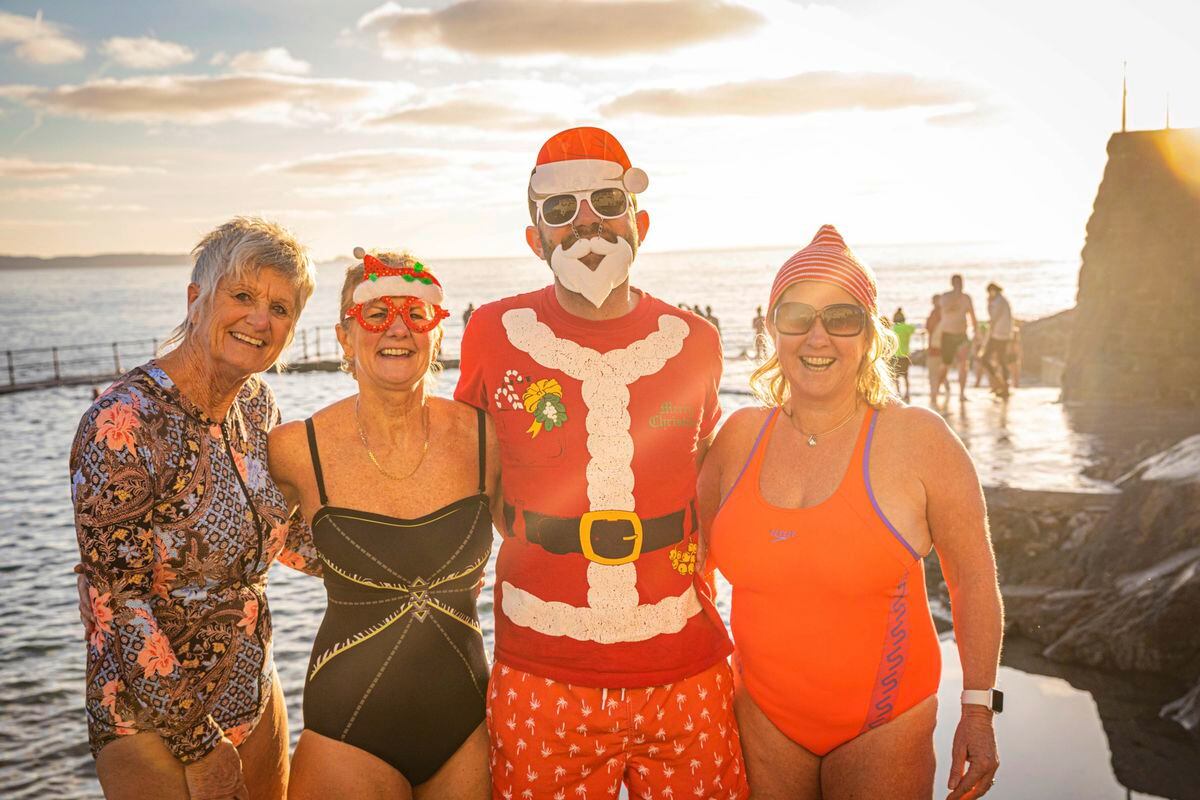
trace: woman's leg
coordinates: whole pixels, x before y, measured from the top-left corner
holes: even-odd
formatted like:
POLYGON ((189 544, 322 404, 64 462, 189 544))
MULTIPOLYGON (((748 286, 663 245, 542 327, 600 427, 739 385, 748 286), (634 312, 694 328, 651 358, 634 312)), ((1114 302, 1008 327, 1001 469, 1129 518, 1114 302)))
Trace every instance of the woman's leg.
POLYGON ((887 797, 891 800, 928 800, 932 797, 935 766, 933 735, 937 713, 937 698, 934 694, 889 722, 857 737, 827 754, 822 761, 820 782, 824 800, 848 800, 852 798, 887 797))
POLYGON ((734 708, 740 730, 741 742, 752 800, 821 800, 821 759, 790 739, 775 726, 750 696, 744 685, 739 681, 735 685, 734 708))
POLYGON ((413 796, 410 785, 400 772, 381 759, 361 749, 305 729, 301 736, 291 763, 291 773, 288 788, 288 800, 319 800, 342 797, 360 800, 411 800, 413 796))
POLYGON ((272 695, 263 714, 255 728, 238 748, 242 763, 243 775, 251 800, 284 800, 287 795, 289 737, 287 723, 286 707, 277 673, 273 681, 272 695))
POLYGON ((188 800, 189 795, 182 763, 173 756, 159 736, 151 731, 118 738, 105 746, 96 758, 96 769, 105 797, 109 800, 143 800, 151 797, 163 800, 188 800))
POLYGON ((464 800, 486 800, 492 796, 489 763, 489 741, 485 724, 481 723, 475 730, 433 777, 415 789, 414 796, 418 800, 444 798, 452 798, 464 800))

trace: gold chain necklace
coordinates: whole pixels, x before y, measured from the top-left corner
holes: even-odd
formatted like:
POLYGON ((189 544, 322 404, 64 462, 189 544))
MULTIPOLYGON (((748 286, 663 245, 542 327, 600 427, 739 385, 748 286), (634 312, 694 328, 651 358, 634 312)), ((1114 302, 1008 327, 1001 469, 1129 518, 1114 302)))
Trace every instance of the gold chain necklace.
POLYGON ((845 425, 857 413, 857 403, 856 401, 849 413, 838 423, 833 427, 825 431, 818 433, 809 433, 802 430, 799 426, 790 409, 783 409, 785 414, 788 416, 792 426, 806 438, 808 447, 815 447, 817 443, 818 437, 826 436, 836 431, 845 425))
POLYGON ((361 420, 359 409, 359 398, 356 396, 355 409, 355 415, 357 428, 360 440, 370 460, 379 472, 391 480, 402 481, 412 477, 421 465, 428 449, 429 441, 429 410, 427 402, 423 404, 423 414, 424 442, 421 454, 416 464, 408 474, 401 476, 396 475, 385 469, 370 449, 361 420))

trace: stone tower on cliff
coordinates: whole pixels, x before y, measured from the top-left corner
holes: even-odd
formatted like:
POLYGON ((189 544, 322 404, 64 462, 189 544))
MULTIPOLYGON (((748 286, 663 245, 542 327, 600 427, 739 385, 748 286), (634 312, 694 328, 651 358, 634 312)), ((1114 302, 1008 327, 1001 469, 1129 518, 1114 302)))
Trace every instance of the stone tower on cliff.
POLYGON ((1063 400, 1073 402, 1163 406, 1200 406, 1200 129, 1118 132, 1109 139, 1107 164, 1088 225, 1082 256, 1076 316, 1063 381, 1063 400))

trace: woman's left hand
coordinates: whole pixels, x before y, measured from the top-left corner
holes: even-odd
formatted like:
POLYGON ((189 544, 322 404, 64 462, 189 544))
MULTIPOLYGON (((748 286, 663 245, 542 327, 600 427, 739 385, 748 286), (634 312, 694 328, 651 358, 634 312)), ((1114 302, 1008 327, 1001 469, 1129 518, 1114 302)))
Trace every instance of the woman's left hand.
POLYGON ((946 800, 968 800, 981 797, 989 791, 994 781, 994 777, 999 765, 992 711, 982 706, 964 705, 961 717, 954 736, 948 788, 951 790, 946 800), (963 771, 966 764, 970 764, 964 776, 963 771))

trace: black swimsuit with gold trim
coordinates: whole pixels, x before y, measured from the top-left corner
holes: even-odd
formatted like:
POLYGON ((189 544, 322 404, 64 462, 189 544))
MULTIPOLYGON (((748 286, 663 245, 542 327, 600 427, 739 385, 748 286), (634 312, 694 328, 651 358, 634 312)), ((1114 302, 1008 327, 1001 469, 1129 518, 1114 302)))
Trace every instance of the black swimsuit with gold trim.
POLYGON ((305 420, 321 505, 312 522, 314 540, 322 562, 328 605, 313 647, 303 699, 305 728, 367 751, 391 764, 414 786, 425 782, 447 761, 484 718, 488 671, 474 597, 491 551, 492 531, 485 484, 485 417, 479 412, 479 492, 418 518, 404 519, 328 505, 313 423, 305 420))

